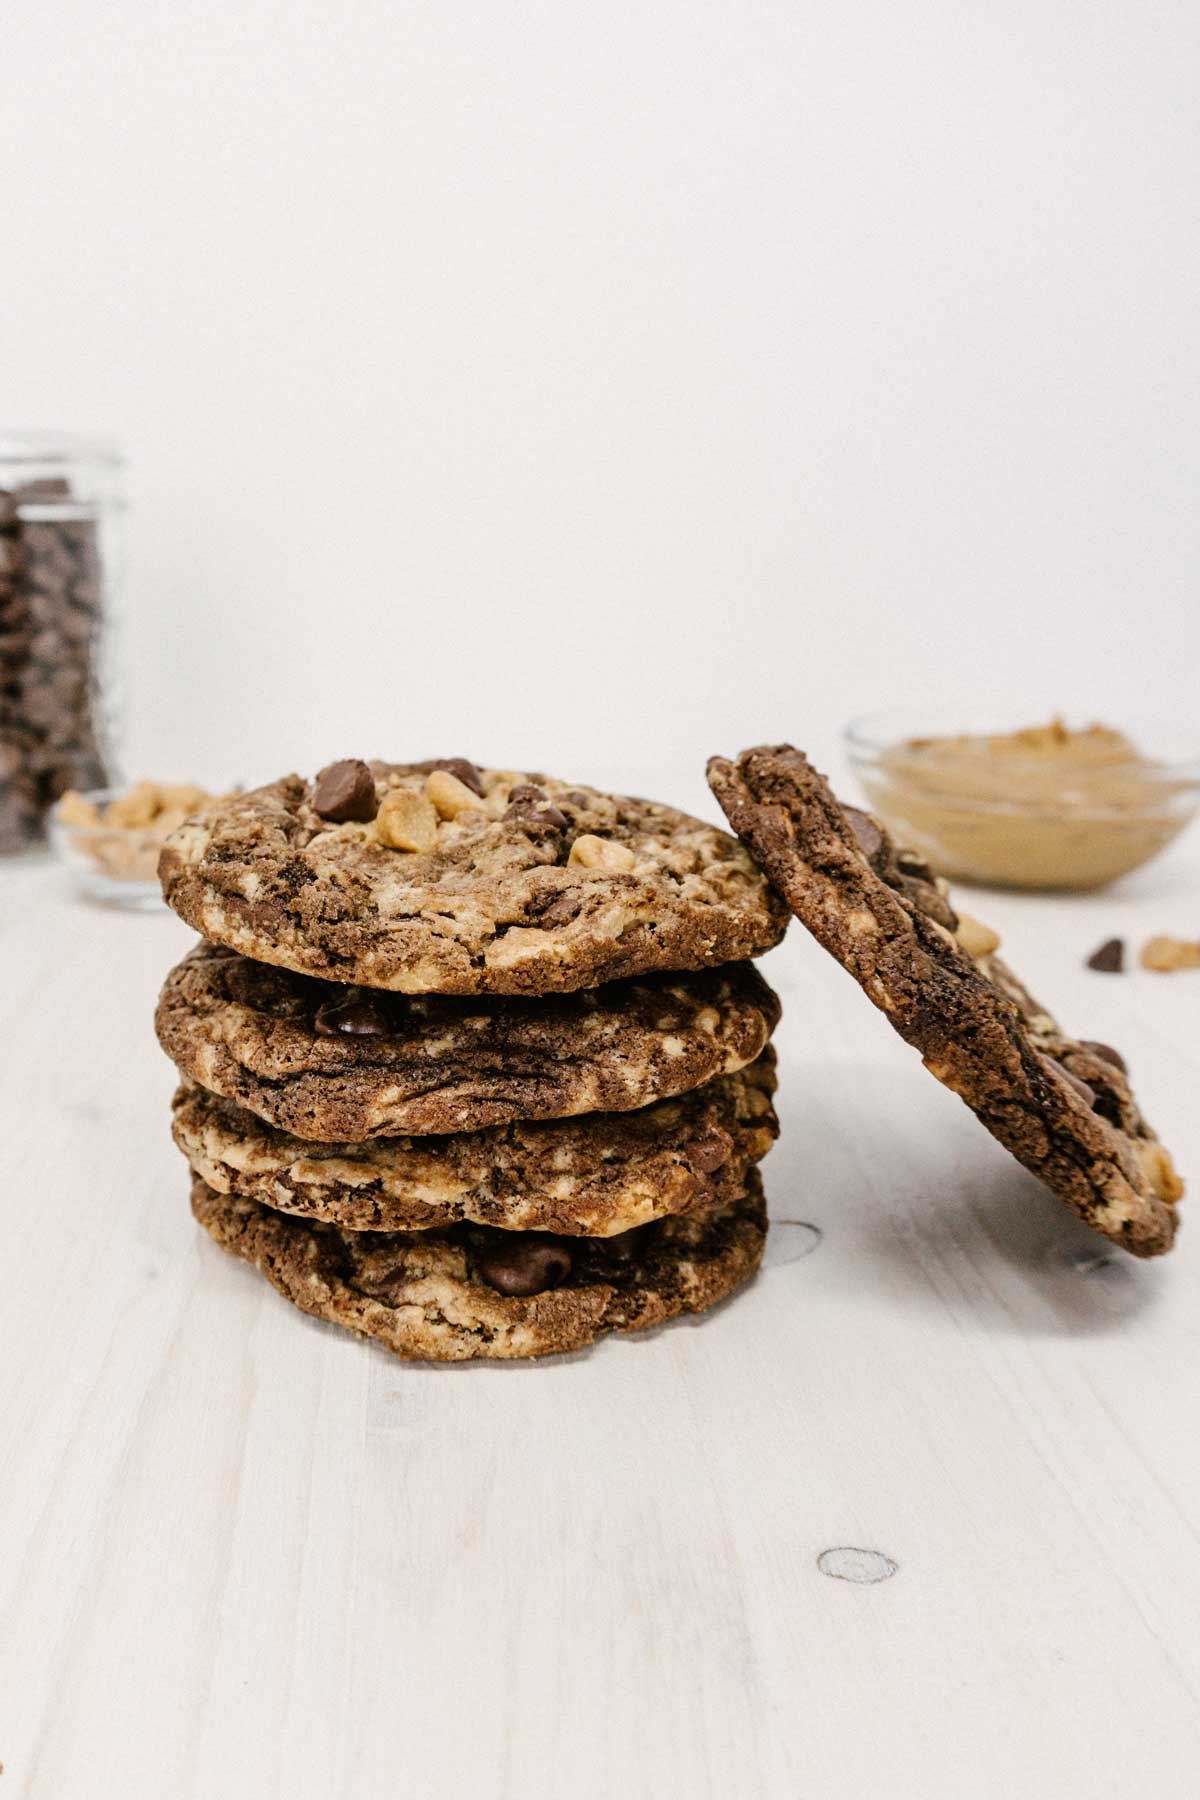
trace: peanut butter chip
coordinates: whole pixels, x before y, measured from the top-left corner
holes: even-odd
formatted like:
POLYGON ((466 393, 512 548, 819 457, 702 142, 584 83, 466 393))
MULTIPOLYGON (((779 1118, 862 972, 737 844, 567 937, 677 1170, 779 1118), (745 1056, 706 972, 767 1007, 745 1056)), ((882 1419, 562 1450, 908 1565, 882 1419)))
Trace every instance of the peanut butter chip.
POLYGON ((154 881, 159 850, 166 837, 184 823, 188 815, 211 796, 194 784, 166 784, 144 779, 101 808, 75 791, 66 792, 57 805, 58 821, 78 834, 75 842, 107 877, 124 881, 154 881))
POLYGON ((1175 1168, 1170 1153, 1158 1140, 1145 1140, 1139 1146, 1141 1160, 1146 1174, 1159 1198, 1171 1205, 1183 1195, 1183 1184, 1175 1168))
POLYGON ((568 859, 569 865, 586 869, 612 873, 627 872, 635 866, 636 856, 627 846, 589 834, 584 834, 574 841, 568 859))
POLYGON ((959 913, 956 935, 959 946, 974 961, 987 956, 999 948, 1000 937, 994 930, 967 914, 959 913))
POLYGON ((1169 972, 1200 967, 1200 941, 1183 940, 1167 935, 1158 935, 1150 939, 1142 949, 1140 960, 1145 968, 1160 972, 1169 972))
POLYGON ((441 818, 452 819, 465 810, 480 810, 482 803, 481 798, 456 775, 446 770, 435 770, 426 778, 425 793, 441 818))
POLYGON ((410 852, 427 853, 435 848, 438 820, 434 806, 425 796, 404 788, 398 788, 387 793, 381 802, 374 824, 376 838, 387 847, 410 852))
POLYGON ((74 790, 69 790, 61 796, 56 813, 62 823, 73 826, 91 826, 99 822, 100 816, 99 808, 80 793, 74 790))
POLYGON ((154 820, 159 810, 159 784, 146 780, 138 783, 126 793, 113 800, 108 806, 105 817, 106 823, 125 828, 147 826, 154 820))

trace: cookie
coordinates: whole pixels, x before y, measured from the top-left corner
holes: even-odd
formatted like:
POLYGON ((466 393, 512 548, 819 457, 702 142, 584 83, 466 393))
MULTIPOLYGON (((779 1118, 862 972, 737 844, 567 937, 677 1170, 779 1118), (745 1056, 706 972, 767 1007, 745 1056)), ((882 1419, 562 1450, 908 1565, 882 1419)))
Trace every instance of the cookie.
POLYGON ((331 765, 313 784, 294 776, 208 806, 170 837, 160 857, 159 872, 166 901, 201 934, 261 961, 342 983, 414 993, 532 995, 573 990, 659 970, 699 969, 755 956, 779 941, 787 913, 741 845, 726 833, 664 805, 607 795, 545 777, 479 769, 461 758, 440 763, 331 765))
POLYGON ((468 1132, 518 1119, 544 1119, 638 1108, 692 1089, 755 1060, 779 1019, 779 1001, 748 962, 682 976, 651 976, 539 999, 399 996, 377 990, 345 989, 250 960, 222 946, 199 944, 167 977, 155 1016, 159 1041, 184 1075, 298 1137, 320 1141, 357 1141, 380 1134, 468 1132))
POLYGON ((632 1113, 593 1114, 574 1120, 514 1124, 444 1137, 380 1137, 361 1144, 316 1144, 291 1137, 190 1083, 179 1088, 174 1105, 173 1135, 195 1173, 215 1189, 354 1230, 409 1231, 442 1228, 464 1220, 512 1231, 604 1236, 621 1233, 660 1217, 728 1199, 742 1189, 748 1169, 768 1152, 779 1129, 770 1099, 775 1087, 774 1057, 769 1048, 755 1064, 687 1094, 632 1113))
POLYGON ((751 1170, 743 1194, 725 1204, 660 1221, 614 1238, 568 1240, 499 1232, 468 1225, 421 1233, 356 1232, 282 1214, 250 1200, 217 1193, 195 1177, 191 1203, 196 1218, 222 1248, 252 1264, 288 1299, 307 1313, 373 1338, 401 1358, 439 1361, 527 1358, 579 1349, 607 1332, 646 1330, 682 1313, 705 1311, 750 1279, 761 1261, 767 1226, 760 1180, 751 1170))
POLYGON ((876 819, 840 803, 800 751, 788 745, 747 750, 735 762, 715 757, 709 764, 709 781, 730 822, 800 920, 855 978, 934 1074, 962 1097, 996 1138, 1094 1228, 1140 1257, 1166 1252, 1173 1242, 1182 1187, 1168 1153, 1140 1113, 1119 1054, 1101 1043, 1076 1040, 1062 1030, 995 955, 996 936, 957 912, 922 860, 897 848, 876 819))

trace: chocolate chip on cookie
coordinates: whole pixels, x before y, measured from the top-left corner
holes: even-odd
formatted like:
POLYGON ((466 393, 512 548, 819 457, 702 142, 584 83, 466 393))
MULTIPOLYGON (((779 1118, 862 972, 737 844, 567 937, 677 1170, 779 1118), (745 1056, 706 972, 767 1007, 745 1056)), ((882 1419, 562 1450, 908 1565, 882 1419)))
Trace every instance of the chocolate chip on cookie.
POLYGON ((878 856, 884 845, 884 837, 881 828, 869 814, 857 808, 847 806, 843 810, 858 845, 866 859, 871 862, 878 856))
POLYGON ((313 811, 328 822, 370 822, 376 816, 377 804, 375 780, 369 765, 358 759, 347 759, 330 764, 318 775, 312 794, 313 811))
POLYGON ((540 908, 536 916, 536 922, 539 927, 552 928, 568 924, 577 918, 582 910, 583 902, 582 897, 576 893, 568 892, 550 898, 546 904, 540 908))
POLYGON ((543 1237, 528 1233, 496 1233, 478 1253, 476 1267, 481 1279, 499 1293, 509 1296, 530 1296, 559 1287, 570 1278, 573 1266, 571 1250, 563 1240, 543 1237))
POLYGON ((427 766, 430 772, 440 770, 452 774, 475 794, 481 798, 484 793, 480 769, 468 759, 457 757, 433 760, 427 766))
POLYGON ((314 1016, 314 1028, 317 1034, 323 1036, 377 1037, 387 1035, 391 1028, 387 1018, 375 1002, 363 995, 326 1001, 318 1007, 314 1016))
POLYGON ((509 804, 504 814, 505 820, 518 820, 530 826, 545 830, 566 830, 570 822, 559 808, 553 804, 545 790, 533 784, 519 783, 510 791, 509 804))
POLYGON ((1055 1058, 1047 1055, 1043 1059, 1061 1079, 1065 1080, 1068 1084, 1089 1107, 1094 1108, 1097 1096, 1095 1091, 1090 1085, 1055 1058))
POLYGON ((689 1160, 706 1173, 712 1173, 728 1161, 733 1149, 732 1142, 727 1133, 713 1128, 687 1145, 686 1152, 689 1160))

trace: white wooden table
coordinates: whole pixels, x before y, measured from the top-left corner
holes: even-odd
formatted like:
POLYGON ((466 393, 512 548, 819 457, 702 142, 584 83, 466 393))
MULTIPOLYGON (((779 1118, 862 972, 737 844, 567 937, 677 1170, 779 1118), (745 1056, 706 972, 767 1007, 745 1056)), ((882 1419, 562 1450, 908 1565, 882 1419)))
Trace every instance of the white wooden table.
MULTIPOLYGON (((1200 1795, 1200 1222, 1163 1263, 1139 1266, 1085 1231, 989 1139, 797 926, 767 967, 783 994, 781 1143, 765 1168, 775 1227, 764 1274, 713 1317, 542 1365, 413 1367, 302 1316, 195 1228, 166 1122, 172 1077, 149 1021, 160 977, 190 940, 173 918, 112 913, 74 900, 58 870, 36 862, 0 869, 4 1258, 0 1399, 0 1800, 508 1796, 1112 1797, 1166 1800, 1200 1795)), ((1118 1043, 1183 1170, 1200 1178, 1200 975, 1101 977, 1079 966, 1102 936, 1199 927, 1197 845, 1118 902, 974 898, 1018 969, 1079 1033, 1118 1043)))

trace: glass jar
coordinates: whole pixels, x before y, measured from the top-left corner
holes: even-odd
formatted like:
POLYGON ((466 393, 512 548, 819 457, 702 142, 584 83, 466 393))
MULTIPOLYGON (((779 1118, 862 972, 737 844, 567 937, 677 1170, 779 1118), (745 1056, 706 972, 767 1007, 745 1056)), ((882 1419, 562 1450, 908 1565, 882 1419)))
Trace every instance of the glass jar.
POLYGON ((104 787, 110 779, 114 721, 112 626, 115 617, 123 504, 121 459, 110 445, 53 434, 0 433, 0 852, 18 851, 41 836, 46 812, 65 790, 104 787))

